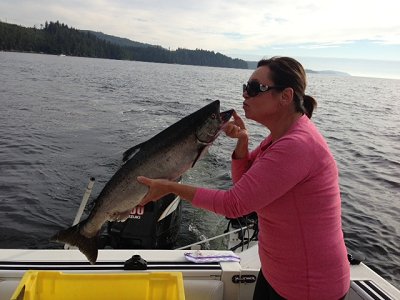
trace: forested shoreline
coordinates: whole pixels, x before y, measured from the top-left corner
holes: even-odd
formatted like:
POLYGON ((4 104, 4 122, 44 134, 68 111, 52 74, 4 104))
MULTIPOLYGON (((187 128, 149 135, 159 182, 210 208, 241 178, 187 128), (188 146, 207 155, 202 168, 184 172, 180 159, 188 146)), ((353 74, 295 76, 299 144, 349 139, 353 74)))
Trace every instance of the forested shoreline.
POLYGON ((13 51, 52 54, 99 58, 105 58, 121 60, 128 60, 165 63, 191 65, 236 68, 247 69, 248 67, 246 60, 234 59, 217 52, 199 49, 191 50, 178 48, 177 50, 169 50, 159 46, 147 45, 143 44, 136 46, 126 46, 116 44, 98 37, 90 31, 83 31, 72 28, 65 24, 58 22, 46 22, 38 28, 34 27, 32 28, 6 23, 0 21, 0 51, 13 51))

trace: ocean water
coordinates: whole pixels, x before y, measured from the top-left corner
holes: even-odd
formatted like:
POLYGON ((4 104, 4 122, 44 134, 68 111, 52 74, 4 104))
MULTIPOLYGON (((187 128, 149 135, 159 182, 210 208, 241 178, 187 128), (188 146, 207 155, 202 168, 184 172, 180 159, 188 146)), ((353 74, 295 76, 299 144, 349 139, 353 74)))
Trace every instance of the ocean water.
MULTIPOLYGON (((251 70, 228 69, 42 55, 0 52, 0 248, 52 248, 61 246, 48 240, 56 231, 72 223, 90 176, 96 177, 92 198, 96 196, 121 164, 122 153, 134 145, 144 141, 178 120, 215 99, 221 100, 222 110, 234 108, 243 116, 241 87, 251 74, 251 70)), ((345 239, 349 252, 365 255, 367 264, 396 286, 400 288, 400 139, 399 128, 400 102, 399 98, 400 80, 359 77, 338 77, 309 74, 307 93, 314 96, 319 103, 313 119, 327 140, 339 165, 345 239)), ((226 189, 231 186, 230 170, 230 158, 235 142, 222 135, 210 149, 209 154, 184 176, 185 182, 207 187, 226 189)), ((185 245, 198 240, 201 235, 210 237, 223 232, 227 224, 225 218, 203 210, 196 209, 184 202, 180 244, 185 245)), ((268 131, 253 122, 247 122, 251 135, 251 147, 256 147, 268 131)), ((212 242, 211 247, 221 246, 212 242)))

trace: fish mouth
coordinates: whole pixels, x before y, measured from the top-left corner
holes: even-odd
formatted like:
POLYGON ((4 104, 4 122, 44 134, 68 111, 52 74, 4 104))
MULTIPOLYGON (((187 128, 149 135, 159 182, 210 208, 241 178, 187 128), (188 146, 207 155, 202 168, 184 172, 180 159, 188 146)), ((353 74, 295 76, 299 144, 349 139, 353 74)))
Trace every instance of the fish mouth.
POLYGON ((235 109, 230 109, 232 110, 228 110, 220 113, 220 116, 223 122, 224 123, 228 122, 231 117, 232 117, 234 110, 235 109))

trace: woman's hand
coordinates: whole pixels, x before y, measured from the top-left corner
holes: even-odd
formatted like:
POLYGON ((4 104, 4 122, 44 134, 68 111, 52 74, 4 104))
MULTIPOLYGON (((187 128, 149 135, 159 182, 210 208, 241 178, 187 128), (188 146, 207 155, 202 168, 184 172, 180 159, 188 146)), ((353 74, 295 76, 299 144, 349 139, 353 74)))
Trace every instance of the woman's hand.
POLYGON ((227 123, 224 127, 224 131, 227 136, 232 138, 243 139, 248 139, 248 133, 244 122, 240 116, 234 110, 233 115, 234 120, 227 123))
POLYGON ((158 200, 164 196, 172 193, 186 200, 190 201, 194 198, 197 188, 193 186, 182 184, 177 182, 164 179, 152 179, 142 176, 138 176, 137 179, 138 182, 148 186, 149 189, 147 193, 141 201, 139 205, 144 205, 152 201, 158 200))
POLYGON ((149 190, 145 196, 141 201, 139 205, 144 205, 152 201, 154 201, 158 200, 171 192, 168 187, 171 182, 171 181, 164 179, 152 179, 142 176, 137 177, 138 182, 148 186, 149 190))
POLYGON ((224 127, 224 131, 227 136, 233 138, 237 138, 237 144, 233 154, 233 158, 238 159, 242 159, 247 157, 249 152, 248 147, 248 132, 245 126, 244 122, 238 114, 234 110, 233 116, 234 120, 227 123, 228 124, 224 127))

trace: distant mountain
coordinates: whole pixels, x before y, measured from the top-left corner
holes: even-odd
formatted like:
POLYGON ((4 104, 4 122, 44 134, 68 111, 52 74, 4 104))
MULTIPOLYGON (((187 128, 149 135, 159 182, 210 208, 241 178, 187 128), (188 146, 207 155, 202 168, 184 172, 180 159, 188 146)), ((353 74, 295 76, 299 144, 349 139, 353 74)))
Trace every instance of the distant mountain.
MULTIPOLYGON (((305 69, 306 74, 307 73, 318 74, 326 75, 345 76, 351 76, 350 74, 343 72, 331 70, 326 70, 318 71, 307 69, 305 69)), ((250 69, 256 69, 257 65, 258 62, 254 61, 247 61, 248 67, 250 69)))
POLYGON ((352 76, 349 73, 337 71, 331 70, 326 70, 318 71, 306 69, 306 73, 313 73, 325 75, 345 76, 352 76))
POLYGON ((248 67, 249 69, 253 69, 253 70, 257 68, 257 63, 259 62, 255 61, 247 61, 248 67))
POLYGON ((144 47, 142 48, 149 47, 158 47, 153 45, 130 40, 130 39, 118 37, 116 36, 106 34, 102 32, 99 32, 87 30, 79 30, 82 32, 87 32, 95 36, 100 39, 111 43, 114 44, 125 47, 144 47))
POLYGON ((179 48, 176 50, 169 50, 161 46, 138 42, 126 38, 122 38, 100 32, 85 30, 80 31, 96 36, 99 39, 121 47, 134 48, 140 48, 141 52, 145 51, 145 54, 137 55, 135 60, 151 61, 158 62, 175 63, 179 64, 200 65, 221 67, 238 68, 245 69, 249 68, 246 61, 239 59, 233 59, 218 52, 203 50, 201 49, 191 50, 179 48), (162 57, 162 61, 157 60, 156 56, 152 59, 150 58, 153 54, 157 53, 162 57), (144 49, 149 49, 148 51, 144 49))

